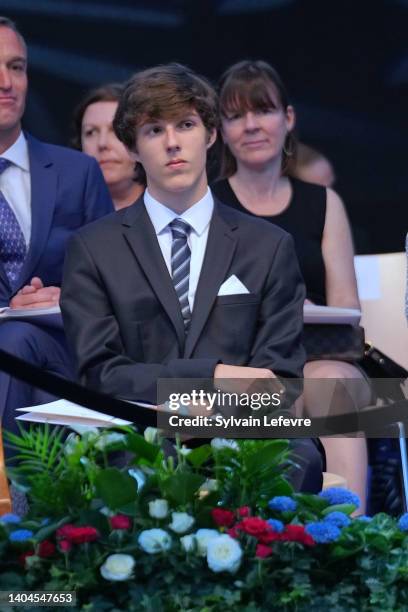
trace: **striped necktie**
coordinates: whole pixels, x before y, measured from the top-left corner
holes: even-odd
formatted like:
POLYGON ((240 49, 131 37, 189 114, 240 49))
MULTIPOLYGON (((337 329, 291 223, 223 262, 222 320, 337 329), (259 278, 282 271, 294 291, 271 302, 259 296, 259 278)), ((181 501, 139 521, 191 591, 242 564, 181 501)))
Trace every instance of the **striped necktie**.
POLYGON ((191 313, 188 299, 189 287, 190 265, 191 252, 187 240, 191 229, 190 225, 181 219, 175 219, 169 225, 172 232, 171 266, 173 283, 178 298, 180 303, 181 311, 184 323, 185 333, 187 334, 190 326, 191 318, 191 313))
MULTIPOLYGON (((2 192, 0 190, 0 260, 3 265, 12 289, 14 287, 18 278, 25 259, 27 248, 22 230, 13 210, 2 192)), ((0 158, 0 176, 6 168, 10 166, 12 162, 4 158, 0 158)))

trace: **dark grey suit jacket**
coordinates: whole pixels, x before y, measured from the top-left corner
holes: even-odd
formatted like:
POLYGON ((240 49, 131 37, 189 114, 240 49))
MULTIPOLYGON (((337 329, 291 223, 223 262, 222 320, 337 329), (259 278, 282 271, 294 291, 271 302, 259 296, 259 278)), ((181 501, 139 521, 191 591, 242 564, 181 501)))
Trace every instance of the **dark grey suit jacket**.
POLYGON ((66 333, 76 356, 80 377, 85 384, 109 394, 132 400, 156 402, 156 383, 159 378, 212 378, 217 363, 270 368, 277 374, 290 377, 301 377, 305 356, 301 343, 302 311, 305 292, 291 236, 279 228, 265 221, 247 216, 216 202, 210 226, 205 256, 197 289, 189 334, 186 338, 178 300, 150 219, 141 197, 134 205, 89 225, 78 232, 69 242, 64 269, 61 305, 66 333), (220 286, 234 273, 251 293, 234 295, 218 296, 220 286))

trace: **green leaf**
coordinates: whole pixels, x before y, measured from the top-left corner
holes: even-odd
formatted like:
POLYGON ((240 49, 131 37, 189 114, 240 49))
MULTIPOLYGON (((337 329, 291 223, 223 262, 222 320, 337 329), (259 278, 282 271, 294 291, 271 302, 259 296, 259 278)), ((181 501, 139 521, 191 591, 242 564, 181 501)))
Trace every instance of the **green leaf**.
POLYGON ((357 507, 353 504, 337 504, 329 506, 322 511, 322 516, 325 516, 333 512, 337 511, 342 512, 348 515, 350 515, 356 508, 357 507))
POLYGON ((200 446, 193 450, 186 456, 189 463, 190 463, 196 468, 200 467, 204 463, 207 461, 212 454, 212 450, 210 445, 206 444, 200 446))
POLYGON ((137 499, 137 488, 134 479, 128 475, 115 468, 107 468, 99 472, 95 479, 95 485, 97 493, 108 507, 112 509, 117 509, 137 499))
POLYGON ((184 505, 192 501, 197 491, 206 479, 199 475, 187 472, 180 472, 168 478, 162 482, 162 489, 165 496, 177 505, 184 505))
POLYGON ((153 463, 161 449, 158 445, 147 442, 144 437, 139 434, 135 433, 127 433, 127 445, 128 449, 132 451, 136 454, 138 458, 142 458, 147 459, 151 463, 153 463))

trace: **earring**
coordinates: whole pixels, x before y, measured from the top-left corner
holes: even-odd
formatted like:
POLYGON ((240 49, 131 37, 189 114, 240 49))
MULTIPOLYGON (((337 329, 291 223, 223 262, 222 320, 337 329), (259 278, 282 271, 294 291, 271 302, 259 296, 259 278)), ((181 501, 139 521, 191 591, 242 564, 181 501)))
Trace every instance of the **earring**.
POLYGON ((292 148, 289 150, 287 150, 286 146, 288 138, 287 138, 285 143, 283 146, 283 153, 288 157, 289 157, 293 156, 295 149, 293 142, 292 143, 292 148))

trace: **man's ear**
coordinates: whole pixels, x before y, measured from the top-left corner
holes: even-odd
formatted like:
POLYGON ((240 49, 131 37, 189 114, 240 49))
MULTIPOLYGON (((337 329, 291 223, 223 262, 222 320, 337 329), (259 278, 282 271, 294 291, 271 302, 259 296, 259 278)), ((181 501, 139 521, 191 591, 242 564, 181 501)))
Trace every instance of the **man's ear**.
POLYGON ((208 136, 207 149, 210 149, 211 147, 215 142, 217 138, 217 131, 214 127, 209 133, 208 131, 208 136))
POLYGON ((296 116, 294 108, 292 105, 288 105, 286 109, 285 116, 286 114, 286 125, 288 132, 293 130, 295 126, 296 122, 296 116))

